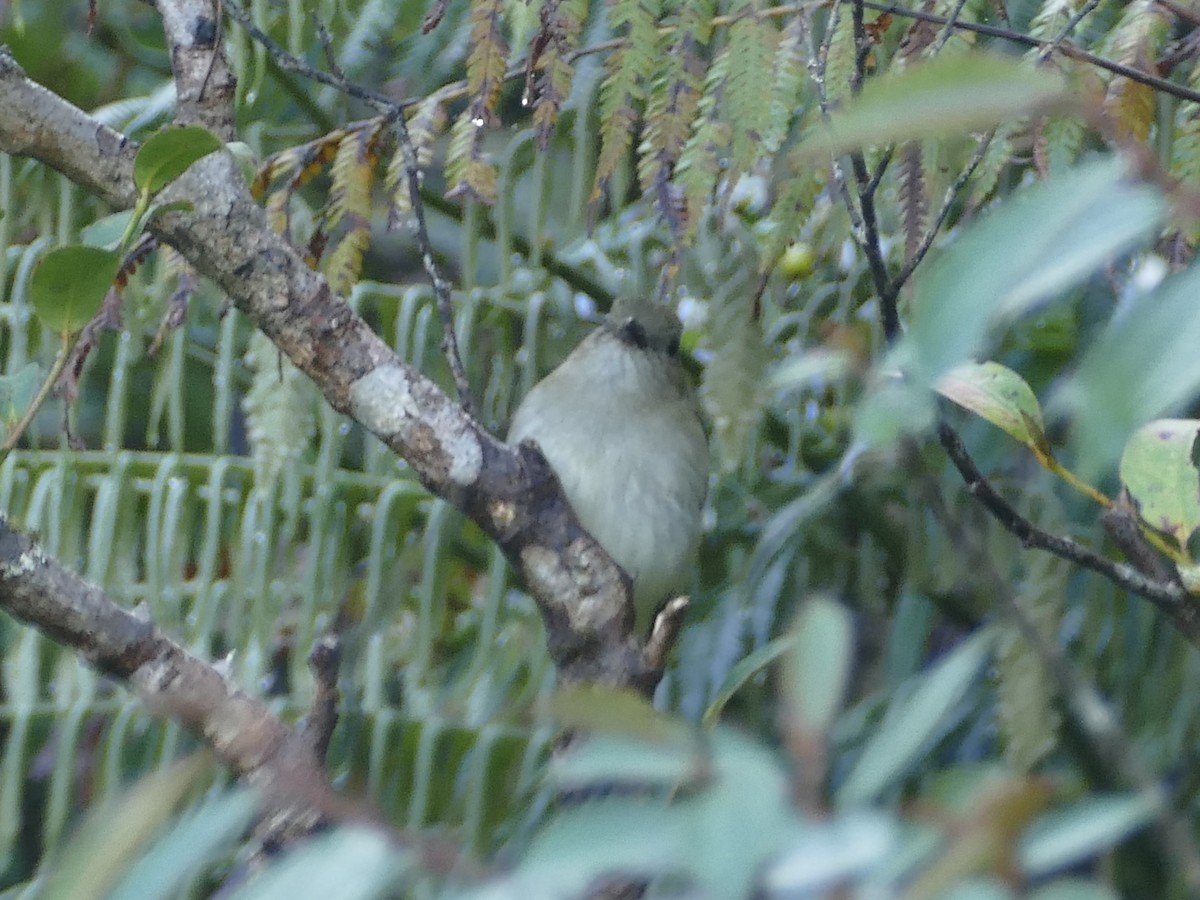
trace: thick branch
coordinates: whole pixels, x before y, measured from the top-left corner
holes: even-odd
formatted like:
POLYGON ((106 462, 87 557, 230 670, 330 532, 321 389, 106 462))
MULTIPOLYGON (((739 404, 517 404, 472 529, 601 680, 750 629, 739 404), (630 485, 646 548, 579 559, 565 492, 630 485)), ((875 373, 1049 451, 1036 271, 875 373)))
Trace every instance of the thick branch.
MULTIPOLYGON (((551 651, 564 678, 626 685, 644 676, 641 652, 627 625, 628 583, 598 544, 579 526, 550 469, 534 450, 511 448, 494 438, 428 379, 401 360, 267 223, 264 211, 252 200, 232 157, 220 152, 201 160, 159 197, 164 204, 185 199, 193 208, 155 219, 154 233, 220 286, 236 306, 256 323, 298 367, 313 379, 333 408, 354 418, 404 458, 428 489, 459 507, 493 537, 522 573, 542 607, 551 651)), ((29 80, 6 51, 0 50, 0 151, 37 158, 117 208, 130 207, 135 199, 131 176, 134 148, 120 135, 29 80)))
POLYGON ((317 820, 365 819, 364 810, 351 808, 329 788, 308 745, 297 738, 267 707, 251 697, 209 664, 187 652, 149 622, 116 605, 103 592, 43 553, 42 549, 0 517, 0 603, 9 613, 35 626, 54 639, 75 648, 97 669, 123 680, 151 711, 172 717, 205 741, 222 761, 262 789, 269 806, 277 813, 317 820))

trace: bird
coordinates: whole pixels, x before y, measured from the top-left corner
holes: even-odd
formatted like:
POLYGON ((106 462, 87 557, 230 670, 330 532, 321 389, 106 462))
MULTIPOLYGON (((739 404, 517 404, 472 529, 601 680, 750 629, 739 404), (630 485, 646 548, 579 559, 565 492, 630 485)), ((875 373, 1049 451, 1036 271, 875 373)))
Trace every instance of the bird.
POLYGON ((534 441, 556 474, 567 499, 579 521, 632 580, 636 630, 644 636, 661 605, 688 587, 698 551, 710 468, 708 443, 693 385, 680 359, 682 324, 672 309, 641 298, 623 297, 616 300, 602 322, 561 363, 530 390, 513 415, 507 437, 509 444, 534 441))

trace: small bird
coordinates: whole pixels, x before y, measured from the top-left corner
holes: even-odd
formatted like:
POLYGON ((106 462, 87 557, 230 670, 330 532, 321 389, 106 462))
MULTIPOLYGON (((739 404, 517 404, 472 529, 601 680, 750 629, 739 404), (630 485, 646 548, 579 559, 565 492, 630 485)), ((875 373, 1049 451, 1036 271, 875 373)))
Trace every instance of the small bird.
POLYGON ((694 390, 678 356, 682 326, 673 311, 648 301, 624 298, 617 301, 601 325, 577 346, 556 369, 534 386, 515 412, 508 434, 508 442, 535 441, 554 470, 581 524, 633 580, 636 628, 643 638, 662 603, 687 586, 699 543, 702 508, 707 490, 710 456, 694 390))

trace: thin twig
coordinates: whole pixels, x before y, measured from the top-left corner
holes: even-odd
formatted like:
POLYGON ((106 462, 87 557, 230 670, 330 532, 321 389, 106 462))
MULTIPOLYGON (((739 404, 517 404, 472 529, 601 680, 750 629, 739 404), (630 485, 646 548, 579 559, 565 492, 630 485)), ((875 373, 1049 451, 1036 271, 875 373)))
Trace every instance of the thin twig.
MULTIPOLYGON (((874 177, 869 172, 862 151, 857 149, 849 154, 858 192, 858 203, 863 225, 863 232, 860 244, 864 252, 879 301, 884 335, 889 345, 900 336, 901 330, 897 305, 898 291, 893 290, 888 277, 886 261, 883 256, 875 199, 875 193, 891 154, 890 148, 885 154, 885 160, 874 177)), ((861 0, 856 0, 852 6, 855 53, 855 65, 851 80, 851 91, 857 95, 865 78, 870 43, 866 30, 861 0)))
MULTIPOLYGON (((1026 34, 997 26, 961 20, 873 0, 861 0, 863 8, 940 25, 950 25, 958 30, 968 31, 1031 47, 1045 47, 1047 42, 1026 34)), ((1181 99, 1200 102, 1200 92, 1160 77, 1105 59, 1059 39, 1051 43, 1058 51, 1069 57, 1126 77, 1181 99)), ((818 3, 802 3, 782 5, 764 10, 758 14, 760 18, 780 18, 810 12, 820 7, 854 3, 860 0, 822 0, 818 3)), ((568 58, 573 63, 583 58, 617 49, 625 44, 624 38, 614 38, 573 51, 568 58)), ((448 100, 462 99, 469 94, 468 82, 464 79, 445 86, 443 96, 448 100)), ((523 61, 506 70, 504 77, 506 81, 524 76, 526 65, 523 61)), ((1157 1, 1185 20, 1195 22, 1200 17, 1190 18, 1171 0, 1157 1)), ((409 97, 398 103, 404 109, 421 103, 425 97, 409 97)), ((711 23, 715 28, 729 24, 734 16, 716 16, 711 23)), ((673 32, 676 26, 666 25, 659 28, 660 34, 673 32)))
POLYGON ((1044 62, 1058 49, 1066 38, 1071 34, 1081 21, 1099 5, 1100 0, 1088 0, 1066 24, 1053 41, 1046 45, 1039 54, 1039 61, 1044 62))
POLYGON ((971 492, 1003 527, 1019 538, 1025 547, 1041 549, 1102 574, 1117 585, 1150 601, 1166 614, 1193 645, 1200 646, 1200 605, 1178 583, 1158 581, 1129 566, 1107 558, 1070 539, 1049 534, 1022 516, 1008 502, 984 477, 969 454, 956 430, 943 420, 936 428, 940 442, 971 492))
MULTIPOLYGON (((827 63, 832 42, 840 16, 840 9, 835 5, 828 19, 825 33, 819 45, 814 48, 812 31, 808 30, 810 56, 817 61, 812 75, 822 119, 828 124, 831 114, 827 89, 827 63)), ((836 156, 831 162, 831 169, 835 187, 842 199, 847 212, 855 239, 860 243, 864 240, 864 230, 862 220, 853 202, 840 161, 836 156)))
POLYGON ((54 361, 50 370, 30 404, 16 424, 12 428, 0 448, 0 462, 14 449, 33 422, 41 408, 51 393, 69 358, 75 342, 74 338, 63 337, 54 361))
MULTIPOLYGON (((1181 99, 1200 102, 1200 92, 1157 76, 1096 55, 1063 41, 1057 51, 1068 57, 1101 68, 1181 99)), ((1010 41, 1027 47, 1042 48, 1046 42, 1032 36, 1001 27, 959 20, 954 26, 958 29, 1010 41)), ((861 2, 865 8, 944 26, 950 21, 948 17, 873 0, 838 0, 839 4, 861 2)))
POLYGON ((343 79, 346 77, 337 60, 330 33, 319 16, 314 15, 315 27, 325 55, 326 61, 330 71, 336 76, 343 79))
POLYGON ((947 21, 935 39, 930 49, 930 54, 935 55, 942 49, 957 26, 961 12, 965 5, 966 0, 958 0, 947 21))
POLYGON ((1095 687, 1081 675, 1060 647, 1045 637, 1017 602, 1008 583, 998 570, 987 548, 973 529, 965 527, 952 515, 932 475, 925 471, 919 481, 923 501, 951 538, 963 552, 975 577, 982 583, 1003 617, 1016 627, 1054 683, 1064 708, 1096 758, 1121 782, 1144 796, 1158 799, 1156 829, 1165 852, 1187 884, 1192 897, 1200 890, 1200 854, 1188 824, 1172 806, 1159 778, 1145 767, 1113 711, 1095 687))
POLYGON ((432 284, 442 325, 442 350, 447 359, 460 402, 469 415, 476 417, 476 408, 462 361, 454 325, 449 283, 442 277, 435 260, 424 213, 424 206, 420 190, 421 172, 404 115, 404 106, 371 89, 358 84, 340 75, 321 71, 292 55, 257 27, 243 8, 234 2, 225 2, 225 8, 253 39, 262 45, 281 68, 326 85, 368 104, 392 123, 404 161, 415 234, 425 270, 432 284))

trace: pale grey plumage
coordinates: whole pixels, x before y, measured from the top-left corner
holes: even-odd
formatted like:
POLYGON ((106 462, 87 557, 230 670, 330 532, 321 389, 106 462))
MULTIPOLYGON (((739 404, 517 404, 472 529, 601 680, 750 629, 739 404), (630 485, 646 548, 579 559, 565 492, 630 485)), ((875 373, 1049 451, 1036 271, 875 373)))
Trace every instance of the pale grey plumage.
POLYGON ((515 413, 507 436, 510 443, 534 439, 555 471, 581 523, 632 578, 639 631, 643 632, 662 603, 688 586, 700 536, 702 507, 707 490, 709 455, 694 391, 677 355, 682 326, 673 312, 663 307, 628 299, 618 301, 601 326, 581 342, 565 360, 530 391, 515 413))

